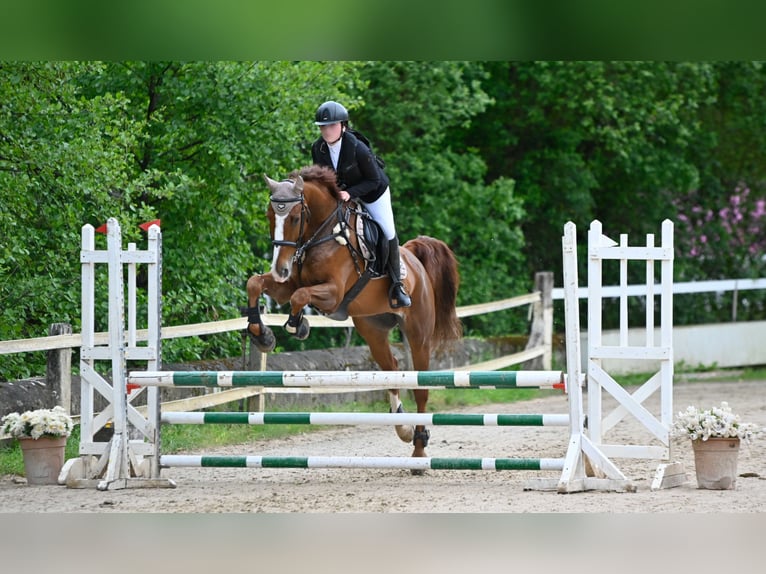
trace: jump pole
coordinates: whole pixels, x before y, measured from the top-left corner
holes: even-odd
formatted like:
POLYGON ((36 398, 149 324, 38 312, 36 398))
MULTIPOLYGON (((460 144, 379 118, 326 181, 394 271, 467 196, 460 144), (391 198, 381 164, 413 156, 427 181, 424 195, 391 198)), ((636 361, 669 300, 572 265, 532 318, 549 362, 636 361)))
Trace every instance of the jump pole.
POLYGON ((318 456, 296 457, 260 456, 172 455, 161 455, 161 465, 165 467, 230 468, 254 468, 357 469, 452 470, 516 470, 561 471, 564 466, 564 459, 546 458, 473 458, 403 457, 336 457, 318 456))
POLYGON ((290 412, 172 412, 161 414, 162 424, 236 424, 259 425, 282 424, 305 425, 325 425, 384 426, 407 425, 453 426, 569 426, 569 415, 563 414, 483 414, 439 413, 332 413, 290 412))
POLYGON ((557 371, 342 371, 171 371, 164 372, 136 371, 130 373, 127 379, 129 389, 147 386, 170 387, 227 387, 250 386, 277 387, 349 387, 413 389, 422 388, 438 389, 457 388, 500 389, 523 388, 558 389, 566 391, 566 378, 563 372, 557 371))

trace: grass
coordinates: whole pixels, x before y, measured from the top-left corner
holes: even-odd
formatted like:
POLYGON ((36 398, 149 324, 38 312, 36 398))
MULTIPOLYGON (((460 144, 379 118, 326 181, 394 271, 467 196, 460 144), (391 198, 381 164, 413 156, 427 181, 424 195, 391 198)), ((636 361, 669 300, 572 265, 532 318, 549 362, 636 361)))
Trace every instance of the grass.
MULTIPOLYGON (((674 372, 674 378, 675 382, 693 383, 706 382, 733 382, 759 380, 766 380, 766 368, 759 368, 727 369, 718 369, 714 368, 704 369, 690 369, 676 368, 674 372)), ((615 381, 621 385, 627 387, 640 385, 644 383, 651 374, 640 374, 618 375, 614 376, 615 381)))
MULTIPOLYGON (((236 425, 214 424, 212 425, 165 425, 162 431, 162 451, 169 454, 226 445, 247 443, 251 441, 267 439, 277 439, 285 436, 312 432, 326 427, 307 425, 236 425)), ((436 412, 468 406, 498 403, 506 403, 554 394, 560 395, 561 391, 543 391, 535 389, 523 389, 489 390, 479 393, 472 389, 430 390, 428 407, 430 412, 436 412)), ((389 406, 388 401, 378 401, 371 403, 350 402, 332 407, 313 407, 311 412, 388 412, 389 406)), ((403 393, 403 404, 407 412, 416 412, 416 406, 410 393, 403 393)), ((280 409, 268 409, 276 411, 280 409)))
MULTIPOLYGON (((307 425, 266 425, 260 426, 215 424, 211 425, 164 425, 162 432, 162 451, 167 454, 206 449, 225 445, 242 444, 258 440, 277 439, 290 435, 313 432, 323 427, 307 425)), ((561 395, 560 391, 529 389, 486 390, 478 393, 475 389, 452 389, 448 390, 430 390, 428 412, 441 412, 469 406, 477 406, 528 400, 540 397, 561 395)), ((755 369, 676 372, 676 379, 682 378, 685 382, 766 380, 766 368, 755 369)), ((0 449, 0 475, 24 475, 23 457, 17 440, 0 449)), ((389 406, 385 400, 372 403, 353 402, 326 408, 314 407, 313 412, 388 412, 389 406)), ((79 426, 76 426, 67 443, 65 459, 77 457, 79 449, 79 426)), ((640 385, 647 380, 648 374, 616 376, 617 382, 624 386, 640 385)), ((403 393, 403 402, 406 410, 413 413, 416 409, 411 393, 403 393)))
MULTIPOLYGON (((207 425, 164 425, 162 431, 162 452, 168 454, 212 447, 245 443, 259 440, 278 439, 286 436, 311 432, 321 427, 297 424, 277 425, 211 424, 207 425)), ((371 404, 367 403, 351 402, 331 408, 327 407, 313 407, 312 412, 382 412, 382 408, 388 410, 388 403, 378 401, 371 404)), ((209 410, 223 411, 230 410, 224 404, 223 407, 209 410)), ((272 409, 276 411, 289 409, 272 409)))

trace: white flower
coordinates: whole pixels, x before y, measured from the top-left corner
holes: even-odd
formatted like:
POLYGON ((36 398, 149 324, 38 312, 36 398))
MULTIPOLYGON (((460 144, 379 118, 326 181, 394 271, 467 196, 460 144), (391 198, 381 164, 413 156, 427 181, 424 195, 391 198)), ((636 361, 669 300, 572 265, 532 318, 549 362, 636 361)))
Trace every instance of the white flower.
POLYGON ((707 410, 698 410, 695 406, 690 406, 684 411, 677 413, 671 433, 675 437, 687 437, 693 440, 707 440, 711 438, 738 438, 749 442, 761 432, 756 424, 741 422, 739 416, 734 414, 725 400, 719 407, 713 407, 707 410))
POLYGON ((20 413, 11 413, 3 417, 0 427, 0 432, 7 434, 15 438, 30 438, 37 439, 44 436, 51 437, 68 437, 71 433, 73 426, 72 419, 61 406, 57 406, 52 409, 41 409, 20 413))

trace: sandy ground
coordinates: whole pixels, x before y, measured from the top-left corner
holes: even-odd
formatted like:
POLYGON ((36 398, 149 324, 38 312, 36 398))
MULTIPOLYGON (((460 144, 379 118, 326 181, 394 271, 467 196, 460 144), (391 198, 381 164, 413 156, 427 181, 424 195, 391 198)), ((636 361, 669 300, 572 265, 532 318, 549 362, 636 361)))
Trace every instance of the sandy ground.
MULTIPOLYGON (((285 469, 164 469, 163 476, 175 480, 178 488, 101 491, 60 486, 27 486, 22 478, 0 477, 0 512, 45 513, 489 513, 760 513, 766 510, 766 436, 740 449, 737 484, 734 490, 720 491, 697 489, 692 450, 689 441, 674 442, 673 460, 684 463, 690 482, 672 489, 653 491, 649 489, 660 461, 614 460, 622 472, 638 487, 636 492, 587 492, 568 494, 524 489, 534 478, 558 478, 559 472, 521 471, 427 471, 424 476, 413 476, 407 470, 285 469)), ((432 426, 428 455, 435 457, 563 457, 568 438, 565 428, 483 427, 458 427, 432 426)), ((229 447, 214 454, 364 456, 409 456, 411 447, 399 441, 391 427, 337 427, 272 441, 229 447)), ((766 381, 675 383, 674 412, 692 404, 707 408, 726 400, 743 420, 766 427, 766 381)), ((471 409, 463 412, 566 413, 568 407, 563 394, 524 402, 471 409)), ((612 434, 614 442, 625 442, 641 434, 633 423, 622 423, 612 434)))

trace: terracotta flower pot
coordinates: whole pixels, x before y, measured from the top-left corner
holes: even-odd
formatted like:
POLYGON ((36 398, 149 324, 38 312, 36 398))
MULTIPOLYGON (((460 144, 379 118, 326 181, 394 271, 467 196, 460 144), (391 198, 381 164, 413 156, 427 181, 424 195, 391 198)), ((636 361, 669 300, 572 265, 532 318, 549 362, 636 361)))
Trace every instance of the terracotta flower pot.
POLYGON ((64 463, 67 437, 42 437, 38 439, 20 438, 19 441, 23 455, 26 479, 29 485, 49 485, 58 483, 58 476, 64 463))
POLYGON ((737 463, 740 444, 740 438, 710 438, 704 441, 700 439, 692 441, 695 460, 695 465, 698 487, 702 489, 714 489, 721 490, 734 489, 736 484, 737 470, 737 463))

